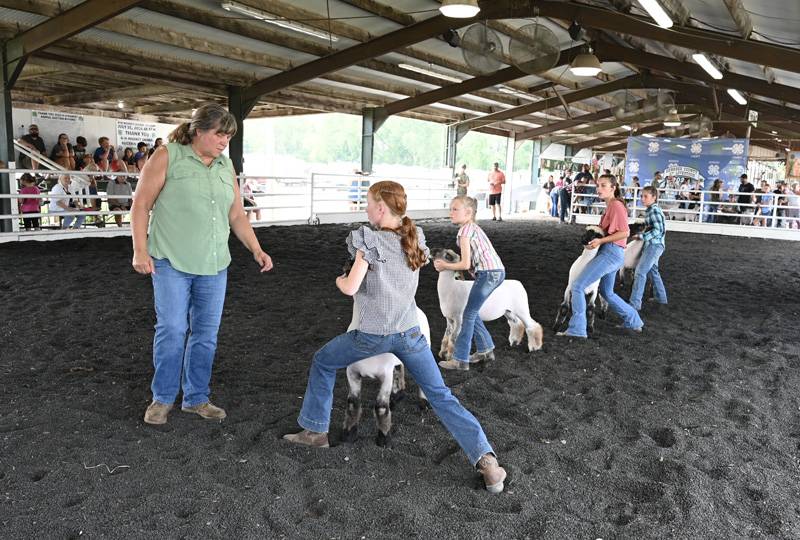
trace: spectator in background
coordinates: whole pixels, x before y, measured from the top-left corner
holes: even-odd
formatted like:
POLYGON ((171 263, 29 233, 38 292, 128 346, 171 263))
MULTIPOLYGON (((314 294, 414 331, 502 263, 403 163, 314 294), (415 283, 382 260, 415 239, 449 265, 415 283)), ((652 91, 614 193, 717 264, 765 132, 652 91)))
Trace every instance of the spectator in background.
POLYGON ((67 134, 62 133, 58 135, 58 140, 51 150, 50 159, 67 170, 72 171, 76 170, 76 161, 73 146, 69 143, 69 138, 67 134))
POLYGON ((113 157, 109 167, 108 172, 126 173, 128 172, 128 168, 124 160, 119 156, 117 155, 113 157))
MULTIPOLYGON (((558 217, 558 211, 559 193, 563 185, 563 177, 560 177, 558 181, 553 183, 553 187, 549 192, 551 203, 550 213, 551 217, 558 217)), ((551 174, 549 182, 553 182, 553 177, 551 174)))
POLYGON ((560 222, 565 224, 571 203, 571 197, 573 181, 571 177, 571 170, 567 169, 564 173, 563 185, 560 191, 560 196, 559 200, 560 208, 560 222))
MULTIPOLYGON (((94 161, 93 156, 88 154, 84 155, 83 162, 82 167, 81 165, 81 170, 85 172, 102 172, 98 166, 94 161)), ((96 176, 91 178, 100 178, 96 176)))
POLYGON ((163 140, 160 137, 155 139, 153 147, 148 152, 148 158, 163 144, 163 140))
POLYGON ((707 204, 707 209, 708 213, 706 217, 706 222, 712 223, 716 223, 718 222, 716 214, 719 210, 722 195, 721 190, 722 186, 722 182, 720 179, 716 179, 713 183, 710 189, 711 192, 706 199, 712 204, 707 204))
POLYGON ((457 184, 457 196, 467 195, 467 192, 470 180, 468 175, 466 173, 466 164, 463 164, 460 173, 456 174, 457 184))
MULTIPOLYGON (((40 213, 40 207, 41 199, 37 198, 24 198, 19 200, 19 210, 23 217, 23 221, 26 231, 34 229, 40 229, 40 217, 24 217, 25 214, 36 214, 40 213)), ((36 184, 35 178, 29 173, 24 173, 20 178, 20 182, 22 186, 19 191, 20 194, 39 195, 40 191, 36 184)))
MULTIPOLYGON (((582 166, 582 171, 577 174, 574 179, 576 183, 587 184, 594 179, 594 178, 590 171, 590 167, 587 163, 582 166)), ((604 173, 609 175, 610 173, 604 173)))
POLYGON ((128 169, 129 169, 135 166, 135 161, 134 156, 135 154, 132 148, 126 147, 123 153, 122 160, 125 164, 128 169))
MULTIPOLYGON (((130 211, 132 200, 129 198, 115 198, 121 196, 132 196, 132 188, 126 176, 116 176, 108 182, 106 190, 108 197, 108 207, 110 211, 130 211)), ((124 214, 115 214, 114 218, 118 227, 122 227, 124 214)))
POLYGON ((241 187, 241 194, 243 198, 243 205, 249 220, 253 212, 255 215, 255 221, 261 221, 261 210, 258 208, 253 208, 258 206, 258 205, 254 197, 253 180, 251 178, 247 178, 241 187))
MULTIPOLYGON (((21 137, 20 142, 30 149, 35 151, 43 155, 46 155, 46 149, 44 141, 39 135, 39 127, 35 124, 31 124, 29 127, 28 134, 21 137)), ((38 169, 38 162, 21 153, 18 155, 18 168, 23 169, 38 169)))
POLYGON ((768 182, 762 180, 761 185, 754 192, 754 196, 755 208, 753 212, 753 226, 769 226, 771 220, 767 219, 772 215, 773 208, 772 203, 772 199, 768 182))
POLYGON ((84 161, 84 156, 86 155, 87 147, 87 143, 86 139, 82 136, 76 137, 76 142, 73 147, 73 151, 76 165, 81 168, 84 161))
POLYGON ((800 183, 794 183, 787 191, 787 203, 786 216, 793 219, 788 220, 787 226, 790 228, 800 228, 800 183))
POLYGON ((139 142, 137 145, 137 151, 133 157, 133 161, 134 169, 129 169, 131 172, 140 171, 144 165, 146 161, 148 156, 147 149, 147 144, 143 142, 139 142))
MULTIPOLYGON (((52 197, 56 196, 72 195, 70 188, 71 180, 69 175, 59 175, 58 181, 50 191, 51 197, 49 207, 49 212, 55 215, 64 212, 74 212, 82 209, 82 205, 79 199, 75 199, 64 197, 52 197)), ((62 216, 61 228, 68 229, 72 226, 76 229, 80 228, 85 220, 85 216, 62 216)))
POLYGON ((98 140, 99 147, 95 151, 93 157, 95 163, 99 166, 100 170, 105 171, 109 170, 110 165, 115 157, 114 147, 110 145, 110 141, 108 137, 100 137, 98 140))
POLYGON ((739 206, 738 210, 740 215, 739 219, 739 223, 743 225, 748 225, 752 223, 753 206, 751 206, 753 202, 753 197, 752 193, 755 191, 755 187, 749 182, 747 174, 743 174, 739 177, 741 182, 738 188, 739 194, 737 200, 739 206))
POLYGON ((775 195, 774 200, 774 204, 777 205, 775 227, 784 227, 786 223, 786 219, 783 219, 786 215, 788 203, 788 187, 786 181, 779 181, 772 193, 775 195))
POLYGON ((493 163, 493 170, 488 174, 489 192, 489 206, 492 208, 493 220, 502 221, 501 210, 501 200, 503 184, 505 184, 506 180, 504 173, 499 168, 499 163, 493 163))

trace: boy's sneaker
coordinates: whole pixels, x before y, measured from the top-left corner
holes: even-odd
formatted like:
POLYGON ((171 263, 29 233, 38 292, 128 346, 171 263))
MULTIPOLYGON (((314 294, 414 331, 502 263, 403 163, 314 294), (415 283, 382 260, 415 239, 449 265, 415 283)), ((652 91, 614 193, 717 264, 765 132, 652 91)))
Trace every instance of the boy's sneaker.
POLYGON ((438 362, 438 364, 441 368, 449 370, 462 370, 464 371, 469 370, 469 363, 451 359, 449 360, 443 360, 438 362))
POLYGON ((482 352, 476 352, 469 356, 469 363, 491 362, 495 360, 494 349, 482 352))
POLYGON ((225 410, 212 404, 211 402, 207 402, 191 407, 182 407, 182 411, 197 414, 203 418, 215 420, 221 420, 226 418, 226 414, 225 410))
POLYGON ((490 454, 485 454, 480 459, 476 465, 477 469, 483 477, 486 488, 490 493, 497 494, 502 492, 504 488, 504 481, 507 477, 507 473, 504 468, 500 467, 496 458, 490 454))
POLYGON ((173 405, 161 403, 153 400, 146 410, 144 417, 144 422, 153 425, 162 425, 166 423, 169 411, 173 408, 173 405))

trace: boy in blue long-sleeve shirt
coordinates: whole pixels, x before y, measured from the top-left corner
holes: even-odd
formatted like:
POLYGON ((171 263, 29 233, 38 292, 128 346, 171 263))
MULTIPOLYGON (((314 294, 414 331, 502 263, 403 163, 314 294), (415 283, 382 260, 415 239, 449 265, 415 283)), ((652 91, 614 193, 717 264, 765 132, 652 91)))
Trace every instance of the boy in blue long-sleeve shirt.
POLYGON ((647 186, 642 189, 641 199, 646 208, 645 221, 645 231, 639 236, 644 242, 644 246, 640 260, 635 270, 634 279, 631 292, 630 303, 636 310, 640 310, 646 280, 649 276, 653 282, 655 301, 667 305, 667 294, 658 267, 658 262, 665 249, 665 219, 662 211, 657 204, 658 192, 654 186, 647 186))

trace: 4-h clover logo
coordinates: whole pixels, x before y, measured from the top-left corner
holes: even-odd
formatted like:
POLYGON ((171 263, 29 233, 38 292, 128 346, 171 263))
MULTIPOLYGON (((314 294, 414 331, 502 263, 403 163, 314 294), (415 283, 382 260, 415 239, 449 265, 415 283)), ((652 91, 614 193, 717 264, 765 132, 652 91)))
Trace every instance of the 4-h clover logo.
POLYGON ((733 144, 731 149, 733 154, 735 155, 739 155, 743 154, 744 150, 744 145, 741 143, 737 143, 733 144))
POLYGON ((660 146, 658 142, 650 142, 648 145, 648 152, 651 153, 655 153, 659 151, 660 146))
POLYGON ((635 161, 633 161, 629 164, 628 169, 630 172, 635 174, 639 172, 640 166, 639 162, 635 161))
POLYGON ((715 177, 719 175, 720 171, 720 169, 719 165, 715 164, 710 164, 707 170, 709 176, 715 177))
POLYGON ((690 150, 692 154, 700 154, 702 151, 702 147, 701 143, 693 143, 690 150))

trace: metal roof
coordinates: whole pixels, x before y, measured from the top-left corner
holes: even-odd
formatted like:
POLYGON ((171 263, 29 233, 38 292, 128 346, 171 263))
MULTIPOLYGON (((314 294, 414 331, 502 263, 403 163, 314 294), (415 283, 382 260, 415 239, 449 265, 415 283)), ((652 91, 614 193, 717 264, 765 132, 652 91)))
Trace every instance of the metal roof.
MULTIPOLYGON (((532 9, 520 18, 502 18, 503 9, 519 8, 521 3, 508 0, 481 1, 482 8, 497 15, 482 23, 500 34, 504 50, 498 72, 513 66, 507 47, 522 26, 535 22, 553 30, 562 51, 591 43, 603 60, 603 73, 595 77, 576 77, 565 64, 536 75, 518 73, 499 82, 462 89, 455 81, 479 81, 483 75, 465 63, 462 46, 453 47, 433 31, 406 45, 399 36, 413 28, 411 23, 437 20, 439 3, 432 0, 243 0, 238 3, 336 36, 335 41, 302 33, 223 9, 221 0, 147 0, 113 18, 37 52, 29 60, 11 94, 15 105, 86 109, 88 103, 111 114, 174 121, 204 100, 226 101, 228 86, 239 86, 257 94, 251 117, 321 111, 359 113, 367 106, 412 117, 522 138, 549 137, 580 147, 614 148, 630 133, 611 112, 619 91, 642 101, 659 88, 673 92, 687 122, 700 112, 718 121, 717 135, 733 129, 740 137, 746 130, 746 107, 738 107, 724 91, 741 82, 751 108, 761 107, 763 128, 754 129, 751 136, 776 149, 783 146, 763 135, 775 130, 786 140, 800 132, 800 60, 794 70, 794 53, 800 51, 800 2, 793 0, 741 0, 739 11, 722 0, 660 0, 677 23, 665 37, 637 2, 629 0, 531 0, 532 9), (727 74, 721 81, 708 80, 691 60, 693 36, 726 42, 737 38, 739 49, 707 53, 727 74), (352 51, 383 36, 397 35, 397 46, 368 48, 348 64, 327 68, 332 54, 352 51), (117 94, 136 94, 136 87, 154 87, 153 95, 125 97, 126 110, 117 109, 117 94), (762 45, 774 45, 781 55, 743 56, 741 48, 763 49, 762 45), (567 30, 571 21, 566 12, 582 22, 583 34, 574 42, 567 30), (296 83, 282 85, 276 80, 302 72, 296 83), (76 73, 90 76, 83 94, 76 73), (97 88, 107 88, 108 100, 98 99, 97 88), (615 27, 614 20, 624 20, 628 26, 615 27), (651 25, 653 32, 641 31, 642 25, 651 25), (622 90, 613 83, 628 81, 622 90)), ((0 0, 0 32, 8 39, 83 2, 76 0, 0 0)), ((663 118, 631 112, 631 128, 656 132, 663 118)), ((561 55, 567 64, 575 52, 561 55)), ((456 29, 463 37, 466 27, 456 29)))

